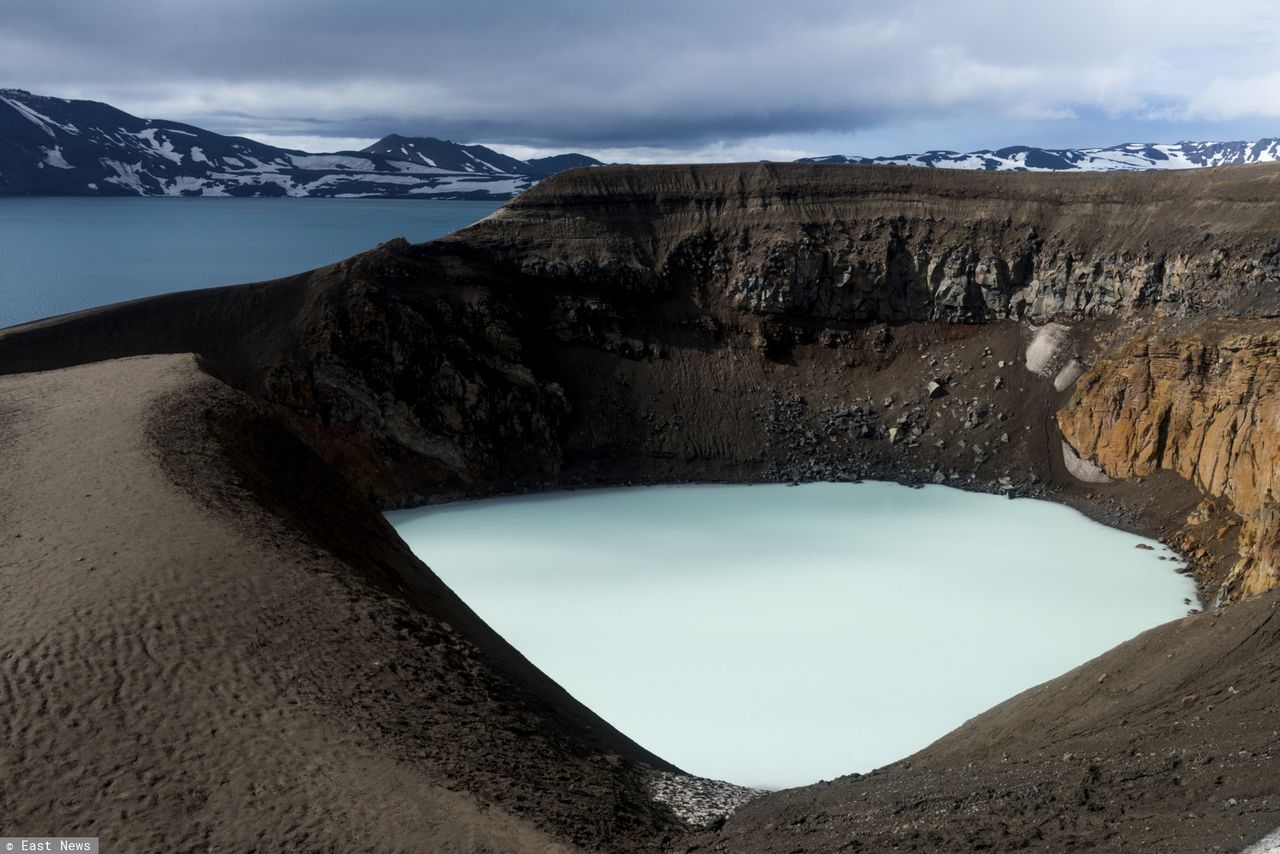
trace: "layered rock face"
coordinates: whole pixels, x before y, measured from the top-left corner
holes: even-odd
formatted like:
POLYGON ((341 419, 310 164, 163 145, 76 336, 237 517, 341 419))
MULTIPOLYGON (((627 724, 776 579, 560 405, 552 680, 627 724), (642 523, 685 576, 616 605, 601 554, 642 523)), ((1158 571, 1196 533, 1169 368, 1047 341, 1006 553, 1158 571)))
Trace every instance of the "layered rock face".
POLYGON ((586 169, 566 174, 523 195, 494 216, 455 238, 509 259, 530 276, 661 289, 692 281, 745 312, 798 315, 826 321, 986 321, 1012 318, 1033 321, 1113 315, 1148 306, 1176 316, 1206 311, 1249 313, 1280 283, 1280 240, 1274 200, 1280 173, 1268 166, 1207 173, 1142 174, 1102 179, 1091 176, 996 176, 948 172, 908 175, 893 169, 780 165, 586 169))
POLYGON ((1280 509, 1275 502, 1280 471, 1280 335, 1272 321, 1230 323, 1220 321, 1191 327, 1147 328, 1115 347, 1079 383, 1057 420, 1066 440, 1081 454, 1094 460, 1113 478, 1145 477, 1161 469, 1173 470, 1197 485, 1206 495, 1225 498, 1242 518, 1241 557, 1217 595, 1219 601, 1252 596, 1276 586, 1280 578, 1280 509))

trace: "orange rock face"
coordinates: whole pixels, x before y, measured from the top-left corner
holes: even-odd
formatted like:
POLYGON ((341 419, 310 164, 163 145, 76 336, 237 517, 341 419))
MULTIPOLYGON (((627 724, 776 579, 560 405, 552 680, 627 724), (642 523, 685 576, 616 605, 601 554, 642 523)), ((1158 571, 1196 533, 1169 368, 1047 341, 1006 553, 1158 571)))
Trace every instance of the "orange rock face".
POLYGON ((1167 328, 1144 331, 1113 349, 1079 380, 1069 403, 1056 416, 1064 437, 1083 458, 1092 460, 1114 478, 1144 477, 1160 469, 1172 470, 1196 484, 1206 494, 1226 499, 1243 521, 1239 546, 1241 557, 1219 592, 1219 602, 1248 597, 1280 585, 1280 401, 1280 325, 1263 321, 1212 323, 1190 330, 1167 328))

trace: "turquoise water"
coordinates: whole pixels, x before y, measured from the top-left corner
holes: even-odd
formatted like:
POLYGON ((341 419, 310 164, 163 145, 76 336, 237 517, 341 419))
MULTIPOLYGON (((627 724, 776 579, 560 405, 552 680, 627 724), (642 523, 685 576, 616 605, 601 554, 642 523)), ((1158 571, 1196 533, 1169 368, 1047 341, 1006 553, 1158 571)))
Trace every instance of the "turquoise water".
POLYGON ((440 237, 485 217, 499 207, 497 202, 311 199, 172 199, 0 198, 0 327, 114 302, 174 291, 275 278, 332 263, 399 236, 418 242, 440 237))
POLYGON ((1147 628, 1185 615, 1196 591, 1172 553, 1157 543, 1097 524, 1072 509, 1045 501, 1008 499, 936 486, 921 489, 870 483, 787 486, 687 486, 585 491, 468 502, 387 514, 401 536, 481 617, 569 692, 637 741, 690 773, 765 788, 795 786, 877 767, 906 757, 990 706, 1082 663, 1147 628))

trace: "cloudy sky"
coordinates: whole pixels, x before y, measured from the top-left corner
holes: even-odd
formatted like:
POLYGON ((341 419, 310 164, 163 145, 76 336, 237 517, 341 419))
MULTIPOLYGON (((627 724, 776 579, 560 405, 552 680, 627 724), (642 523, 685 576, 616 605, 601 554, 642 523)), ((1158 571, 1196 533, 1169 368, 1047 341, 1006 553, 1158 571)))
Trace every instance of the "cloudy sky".
POLYGON ((47 0, 7 4, 0 21, 0 85, 57 96, 101 100, 145 117, 172 119, 312 150, 359 147, 389 132, 494 144, 518 155, 575 149, 620 162, 787 159, 814 154, 886 155, 942 148, 962 150, 1018 144, 1061 147, 1188 139, 1250 139, 1280 135, 1280 3, 1093 0, 1048 4, 1016 0, 841 0, 651 0, 617 3, 600 0, 341 0, 47 0))

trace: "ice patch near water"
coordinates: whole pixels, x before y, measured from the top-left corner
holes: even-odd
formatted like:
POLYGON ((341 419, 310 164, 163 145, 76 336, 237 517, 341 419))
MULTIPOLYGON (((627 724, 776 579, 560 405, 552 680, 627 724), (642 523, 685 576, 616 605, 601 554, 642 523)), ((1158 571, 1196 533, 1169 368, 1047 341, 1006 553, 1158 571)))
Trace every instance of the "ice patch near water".
POLYGON ((938 486, 913 489, 889 483, 823 484, 797 486, 686 486, 584 491, 463 503, 389 513, 388 518, 417 554, 489 624, 567 690, 628 735, 691 774, 764 789, 792 786, 871 769, 905 757, 1003 699, 1069 670, 1149 627, 1185 615, 1195 587, 1161 545, 1095 523, 1072 509, 1049 502, 975 494, 938 486))
POLYGON ((1061 350, 1067 339, 1069 327, 1056 323, 1048 323, 1035 330, 1031 341, 1026 348, 1025 361, 1027 369, 1033 373, 1046 378, 1052 374, 1061 350))

